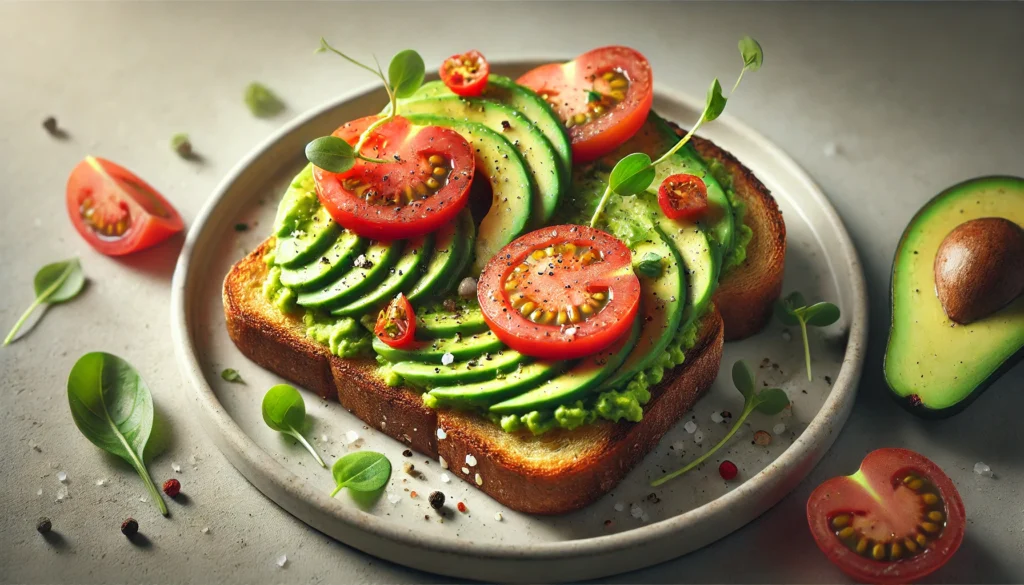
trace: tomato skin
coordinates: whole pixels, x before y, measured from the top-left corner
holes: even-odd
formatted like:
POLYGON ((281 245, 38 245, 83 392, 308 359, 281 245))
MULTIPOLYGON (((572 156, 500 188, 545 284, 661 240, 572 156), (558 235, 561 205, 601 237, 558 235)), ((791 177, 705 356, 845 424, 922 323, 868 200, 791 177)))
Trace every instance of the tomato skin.
POLYGON ((643 126, 653 103, 653 73, 645 56, 632 48, 620 46, 608 46, 589 51, 566 63, 552 63, 535 68, 519 78, 516 82, 530 88, 547 99, 562 121, 570 120, 574 115, 589 112, 589 91, 594 90, 603 95, 610 95, 600 78, 606 72, 616 72, 629 80, 623 99, 619 100, 603 114, 584 124, 571 126, 568 130, 572 145, 574 161, 584 163, 597 159, 613 151, 631 137, 643 126))
POLYGON ((111 161, 98 157, 88 156, 74 167, 68 179, 66 190, 66 205, 70 220, 83 239, 99 252, 111 256, 124 255, 150 247, 183 230, 184 223, 180 215, 168 201, 150 185, 129 170, 111 161), (114 224, 120 217, 127 227, 120 234, 108 235, 100 233, 95 225, 89 225, 93 217, 105 216, 114 224), (87 220, 83 211, 91 203, 94 216, 87 220))
POLYGON ((386 308, 380 311, 374 330, 375 335, 384 343, 395 348, 403 348, 411 346, 414 342, 415 338, 416 321, 413 307, 404 294, 399 293, 389 304, 386 308), (388 329, 393 327, 398 330, 396 335, 388 329))
MULTIPOLYGON (((475 158, 469 145, 463 137, 450 129, 439 127, 413 127, 406 119, 399 116, 377 128, 363 146, 362 152, 365 156, 392 161, 383 163, 370 162, 359 159, 350 170, 335 174, 315 166, 313 172, 319 200, 339 224, 363 237, 386 241, 415 237, 432 232, 451 222, 468 201, 470 185, 475 174, 475 158), (394 194, 430 179, 431 164, 426 159, 435 153, 445 159, 450 171, 447 181, 442 187, 426 196, 404 204, 386 203, 371 203, 345 186, 346 181, 357 181, 380 193, 394 194)), ((333 134, 354 145, 362 132, 378 118, 370 116, 344 124, 333 134)))
POLYGON ((490 70, 489 63, 479 51, 473 50, 464 53, 451 56, 442 63, 439 71, 442 82, 456 95, 466 97, 475 97, 481 95, 486 87, 490 70), (468 58, 472 63, 473 71, 468 71, 465 62, 468 58))
POLYGON ((847 574, 861 582, 887 584, 910 583, 927 575, 943 566, 956 551, 962 542, 966 520, 966 515, 961 497, 952 481, 936 464, 923 456, 910 450, 895 448, 885 448, 871 452, 863 460, 857 474, 829 479, 813 491, 807 503, 807 518, 812 535, 819 547, 831 561, 847 574), (842 543, 833 531, 831 520, 837 514, 880 510, 879 516, 900 516, 900 510, 892 510, 884 505, 891 502, 880 502, 873 498, 859 481, 868 483, 874 491, 884 497, 897 490, 892 485, 893 479, 910 472, 914 473, 932 482, 944 504, 946 520, 940 536, 926 545, 924 552, 895 561, 879 561, 860 555, 842 543))
POLYGON ((659 205, 663 213, 670 219, 694 219, 703 214, 708 208, 707 188, 703 180, 692 174, 676 174, 666 178, 659 187, 658 198, 659 205))
POLYGON ((523 354, 546 359, 573 359, 593 354, 606 348, 624 335, 632 325, 640 304, 640 282, 632 270, 632 254, 626 245, 608 233, 585 226, 558 225, 540 229, 520 237, 499 251, 487 264, 479 280, 477 294, 483 317, 497 337, 510 347, 523 354), (536 300, 537 309, 557 309, 569 306, 579 307, 595 292, 608 302, 590 316, 576 323, 533 322, 518 309, 509 296, 527 293, 536 300), (536 266, 514 277, 516 269, 530 261, 532 253, 561 245, 571 245, 583 250, 598 251, 602 258, 587 264, 563 252, 555 252, 558 260, 536 260, 548 266, 537 274, 536 266), (511 291, 505 288, 512 276, 522 285, 511 291))

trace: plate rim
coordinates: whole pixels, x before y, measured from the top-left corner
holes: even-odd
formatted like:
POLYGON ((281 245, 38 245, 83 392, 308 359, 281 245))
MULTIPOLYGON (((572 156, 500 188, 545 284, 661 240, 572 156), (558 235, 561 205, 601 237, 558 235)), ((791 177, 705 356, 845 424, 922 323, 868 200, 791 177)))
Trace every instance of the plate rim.
MULTIPOLYGON (((508 545, 421 534, 410 527, 398 526, 304 486, 305 482, 264 451, 239 426, 227 412, 204 377, 189 330, 188 301, 189 272, 197 241, 230 187, 247 173, 248 169, 277 144, 299 128, 325 113, 382 89, 380 83, 364 85, 329 100, 293 118, 247 153, 220 181, 193 220, 177 262, 171 285, 171 333, 177 362, 207 434, 234 467, 267 497, 307 524, 326 532, 321 521, 313 520, 269 494, 249 475, 259 470, 278 489, 297 491, 313 512, 384 540, 438 554, 522 562, 596 556, 639 546, 684 531, 730 509, 756 495, 771 492, 783 467, 794 466, 811 457, 814 464, 801 474, 800 482, 834 443, 853 406, 866 355, 868 319, 868 300, 862 262, 845 226, 835 208, 806 171, 784 151, 755 130, 726 113, 715 122, 747 138, 801 182, 824 213, 845 258, 851 259, 852 310, 845 354, 828 396, 802 434, 764 469, 725 494, 698 507, 654 523, 615 534, 560 541, 508 545)), ((703 103, 682 92, 656 86, 654 97, 700 111, 703 103)), ((738 526, 749 523, 792 491, 792 487, 765 499, 756 515, 738 526)), ((528 66, 539 61, 534 59, 505 59, 492 63, 500 69, 528 66)), ((409 566, 431 565, 430 570, 455 575, 473 574, 453 566, 449 572, 433 568, 436 563, 414 563, 410 558, 409 566)), ((331 537, 372 554, 378 554, 356 544, 331 533, 331 537)), ((710 540, 708 544, 732 532, 732 528, 710 540)), ((675 557, 690 552, 693 548, 680 551, 675 557)))

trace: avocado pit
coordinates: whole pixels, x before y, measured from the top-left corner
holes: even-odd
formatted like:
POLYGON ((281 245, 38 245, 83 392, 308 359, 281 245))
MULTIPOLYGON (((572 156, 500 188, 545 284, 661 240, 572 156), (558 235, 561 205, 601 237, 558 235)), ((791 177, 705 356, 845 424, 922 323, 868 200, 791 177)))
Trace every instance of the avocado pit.
POLYGON ((1004 218, 990 217, 967 221, 954 228, 941 243, 934 264, 935 285, 937 295, 947 316, 954 322, 965 325, 991 315, 1011 302, 1024 292, 1024 230, 1015 223, 1004 218))

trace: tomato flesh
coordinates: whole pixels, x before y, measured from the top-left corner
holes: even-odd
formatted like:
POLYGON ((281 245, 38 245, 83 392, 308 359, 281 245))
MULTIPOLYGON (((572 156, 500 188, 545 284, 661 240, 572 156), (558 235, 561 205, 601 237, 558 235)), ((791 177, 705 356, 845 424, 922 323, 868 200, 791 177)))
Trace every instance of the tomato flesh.
POLYGON ((506 345, 526 355, 550 359, 572 359, 592 354, 604 349, 623 336, 632 324, 639 306, 640 284, 632 269, 632 254, 625 244, 605 232, 584 226, 558 225, 540 229, 518 238, 498 252, 485 267, 478 285, 478 300, 485 320, 491 329, 506 345))
POLYGON ((708 207, 707 189, 704 181, 695 175, 685 174, 676 174, 666 178, 659 187, 658 202, 664 214, 671 219, 695 219, 704 213, 708 207))
MULTIPOLYGON (((362 148, 362 155, 388 162, 371 162, 359 159, 350 170, 335 174, 315 166, 313 173, 319 199, 331 215, 339 224, 361 236, 381 240, 405 239, 432 232, 451 222, 468 201, 469 189, 475 170, 475 159, 469 145, 463 137, 448 128, 413 126, 403 117, 396 117, 374 130, 362 148)), ((362 134, 378 117, 371 116, 344 124, 333 134, 354 145, 362 134)))
POLYGON ((820 485, 811 495, 807 505, 807 516, 812 534, 819 547, 840 569, 860 581, 883 584, 912 582, 940 568, 957 550, 963 538, 965 523, 965 511, 959 494, 951 480, 930 460, 908 449, 878 449, 865 457, 858 472, 850 476, 834 478, 820 485))
POLYGON ((472 50, 462 54, 454 55, 443 62, 440 68, 440 76, 443 83, 455 94, 466 97, 473 97, 481 95, 486 87, 490 70, 489 63, 479 51, 472 50))
POLYGON ((548 64, 534 69, 520 77, 517 82, 532 89, 551 104, 559 118, 567 125, 575 162, 588 162, 610 153, 636 133, 645 122, 653 102, 653 79, 650 66, 646 58, 636 50, 620 46, 609 46, 590 51, 569 62, 548 64))
POLYGON ((182 218, 169 202, 151 186, 129 170, 103 158, 88 156, 71 171, 66 188, 66 207, 72 223, 83 239, 99 252, 113 256, 122 255, 150 247, 181 231, 185 227, 182 218))
POLYGON ((374 332, 379 339, 391 347, 401 348, 410 346, 414 341, 416 324, 414 309, 404 294, 399 293, 388 305, 385 309, 381 310, 375 325, 374 332))

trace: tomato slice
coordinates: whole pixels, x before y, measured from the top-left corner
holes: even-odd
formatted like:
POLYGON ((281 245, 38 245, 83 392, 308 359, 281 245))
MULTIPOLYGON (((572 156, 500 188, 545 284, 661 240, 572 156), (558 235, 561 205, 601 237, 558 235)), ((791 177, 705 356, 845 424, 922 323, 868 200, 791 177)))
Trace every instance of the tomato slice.
MULTIPOLYGON (((397 117, 375 129, 362 148, 362 154, 372 158, 385 159, 390 162, 369 162, 359 159, 350 170, 335 174, 315 166, 313 174, 320 201, 339 224, 361 236, 381 240, 405 239, 432 232, 451 222, 468 201, 470 185, 474 176, 475 158, 469 145, 463 137, 448 128, 415 126, 402 117, 397 117)), ((364 130, 376 120, 376 115, 345 123, 333 134, 354 145, 364 130)))
POLYGON ((659 187, 658 202, 664 214, 671 219, 693 219, 703 214, 708 208, 707 188, 703 180, 694 175, 686 174, 676 174, 666 178, 659 187))
POLYGON ((66 188, 66 206, 73 225, 80 234, 93 248, 106 255, 117 256, 148 248, 183 230, 184 224, 181 217, 171 204, 151 186, 129 170, 103 158, 87 156, 71 171, 66 188))
POLYGON ((631 252, 623 242, 604 232, 586 226, 558 225, 527 233, 500 250, 485 267, 478 285, 478 298, 485 321, 504 343, 523 354, 548 359, 572 359, 592 354, 607 347, 624 335, 632 324, 639 306, 640 284, 632 269, 631 252))
POLYGON ((374 332, 379 339, 388 345, 395 348, 401 348, 409 346, 414 342, 416 324, 414 309, 404 294, 399 293, 379 314, 375 325, 374 332))
POLYGON ((551 104, 559 118, 565 122, 571 140, 574 160, 578 162, 588 162, 610 153, 636 133, 645 121, 653 103, 653 80, 650 66, 646 58, 636 50, 621 46, 609 46, 590 51, 569 62, 548 64, 535 68, 519 78, 517 82, 532 89, 551 104))
POLYGON ((949 477, 935 464, 920 454, 905 449, 887 448, 868 453, 856 474, 831 479, 820 485, 811 495, 807 505, 807 516, 814 539, 829 559, 849 575, 862 582, 891 584, 912 582, 940 568, 957 550, 963 538, 965 525, 965 513, 961 497, 949 477))
POLYGON ((489 63, 479 51, 472 50, 462 54, 454 55, 443 62, 440 68, 440 77, 444 84, 455 94, 466 97, 472 97, 481 95, 486 86, 490 70, 489 63))

